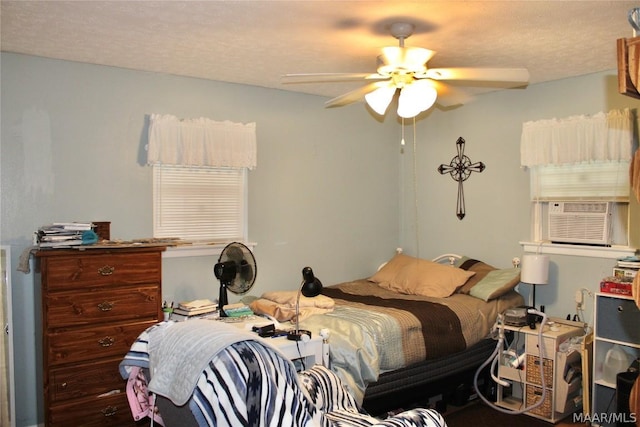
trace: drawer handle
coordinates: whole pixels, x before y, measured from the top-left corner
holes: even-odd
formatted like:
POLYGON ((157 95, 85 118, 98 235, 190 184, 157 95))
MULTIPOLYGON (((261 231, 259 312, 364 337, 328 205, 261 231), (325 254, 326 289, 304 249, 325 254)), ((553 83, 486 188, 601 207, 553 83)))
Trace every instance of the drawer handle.
POLYGON ((69 383, 65 382, 61 384, 61 388, 66 389, 68 385, 68 384, 69 383))
POLYGON ((115 342, 115 340, 111 337, 108 336, 98 341, 99 344, 103 347, 108 347, 112 346, 115 342))
POLYGON ((98 273, 103 276, 108 276, 113 274, 116 268, 108 265, 105 265, 105 266, 98 268, 98 273))
POLYGON ((617 311, 620 313, 624 311, 624 307, 620 305, 617 307, 617 311))
POLYGON ((110 417, 116 415, 118 408, 114 406, 109 406, 101 410, 101 413, 106 417, 110 417))
POLYGON ((105 301, 101 303, 100 303, 97 305, 101 312, 106 312, 113 310, 114 304, 113 302, 105 301))

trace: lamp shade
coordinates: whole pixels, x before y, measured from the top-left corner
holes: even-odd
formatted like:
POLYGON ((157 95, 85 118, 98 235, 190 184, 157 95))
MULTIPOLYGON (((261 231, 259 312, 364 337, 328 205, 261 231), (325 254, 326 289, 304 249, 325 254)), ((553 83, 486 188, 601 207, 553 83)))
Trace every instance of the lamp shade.
POLYGON ((393 85, 389 85, 387 84, 365 95, 365 99, 367 103, 376 113, 380 115, 384 115, 396 91, 396 87, 393 85))
POLYGON ((305 267, 302 271, 303 278, 303 282, 300 291, 305 297, 314 297, 318 295, 322 292, 323 287, 321 281, 315 277, 311 267, 305 267))
POLYGON ((521 282, 536 285, 544 285, 548 284, 549 268, 549 258, 547 255, 531 254, 523 255, 522 261, 521 274, 521 282))
POLYGON ((437 96, 437 91, 428 80, 419 80, 407 85, 401 90, 398 102, 398 108, 397 112, 400 117, 407 118, 411 118, 428 109, 435 103, 437 96))

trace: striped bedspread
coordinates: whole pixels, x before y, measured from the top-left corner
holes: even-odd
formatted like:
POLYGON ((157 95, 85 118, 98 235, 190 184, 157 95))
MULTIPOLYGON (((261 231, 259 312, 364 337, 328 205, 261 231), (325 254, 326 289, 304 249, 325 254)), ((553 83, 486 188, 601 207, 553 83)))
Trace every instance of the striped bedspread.
MULTIPOLYGON (((202 426, 234 427, 241 426, 322 426, 322 415, 307 399, 298 383, 297 373, 292 363, 277 352, 256 341, 248 340, 234 343, 216 354, 203 370, 187 404, 198 424, 202 426)), ((150 365, 149 340, 154 328, 161 328, 167 325, 163 322, 149 328, 140 335, 120 364, 120 372, 123 378, 128 378, 132 367, 136 366, 148 369, 150 365)), ((183 358, 189 358, 189 349, 183 349, 183 358)), ((211 321, 213 335, 218 323, 211 321)))
MULTIPOLYGON (((379 420, 361 412, 355 400, 332 371, 320 365, 298 374, 292 363, 271 347, 260 341, 244 340, 232 344, 213 356, 202 372, 187 404, 194 418, 200 426, 234 427, 239 426, 287 426, 348 427, 369 426, 392 427, 396 426, 415 427, 441 427, 447 425, 436 411, 421 409, 414 409, 384 420, 379 420)), ((145 330, 138 338, 120 364, 120 374, 126 379, 139 368, 150 369, 149 341, 154 329, 166 326, 166 321, 145 330)), ((190 353, 185 349, 182 356, 187 359, 190 353)), ((212 322, 212 333, 215 333, 216 322, 212 322)))

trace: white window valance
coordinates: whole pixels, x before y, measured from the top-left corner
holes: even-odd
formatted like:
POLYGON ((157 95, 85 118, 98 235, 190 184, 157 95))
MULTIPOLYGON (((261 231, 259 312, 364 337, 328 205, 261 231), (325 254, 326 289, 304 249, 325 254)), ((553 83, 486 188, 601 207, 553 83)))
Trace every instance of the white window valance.
POLYGON ((148 154, 147 165, 167 165, 201 167, 223 167, 255 169, 257 161, 256 132, 256 123, 236 123, 228 121, 219 122, 205 118, 187 119, 180 119, 171 115, 151 114, 148 133, 148 154))
POLYGON ((602 112, 591 116, 575 116, 563 119, 554 119, 523 123, 521 142, 521 165, 527 167, 566 164, 599 161, 630 162, 632 152, 633 128, 631 114, 628 108, 624 110, 613 110, 607 113, 602 112))

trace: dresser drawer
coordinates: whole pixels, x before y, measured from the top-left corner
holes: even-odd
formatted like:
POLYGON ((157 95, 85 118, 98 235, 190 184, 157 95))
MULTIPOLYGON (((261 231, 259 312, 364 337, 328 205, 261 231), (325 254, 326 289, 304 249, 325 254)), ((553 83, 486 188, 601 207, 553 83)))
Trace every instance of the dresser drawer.
POLYGON ((145 320, 159 319, 160 291, 159 285, 147 285, 147 286, 107 288, 103 289, 97 288, 87 291, 63 292, 51 293, 45 297, 47 316, 47 328, 53 328, 140 319, 145 320))
POLYGON ((52 405, 49 411, 47 427, 97 427, 136 426, 127 400, 126 393, 121 393, 113 395, 88 399, 81 399, 77 401, 59 405, 52 405))
POLYGON ((48 389, 50 402, 57 403, 67 400, 87 397, 98 396, 116 390, 125 394, 126 380, 122 378, 119 372, 119 365, 123 358, 119 357, 108 360, 97 362, 92 362, 82 365, 74 365, 70 367, 51 369, 49 373, 48 389))
POLYGON ((108 325, 90 328, 78 328, 47 334, 47 358, 50 366, 58 366, 64 364, 95 360, 101 358, 117 356, 124 357, 140 333, 147 328, 158 322, 149 321, 117 325, 108 325))
POLYGON ((605 297, 601 297, 596 298, 597 307, 596 332, 598 337, 627 342, 640 342, 640 311, 633 300, 605 297))
POLYGON ((101 286, 119 284, 137 284, 160 283, 161 279, 161 253, 157 252, 127 253, 102 253, 97 255, 85 254, 78 254, 67 256, 44 258, 42 274, 46 277, 46 286, 49 291, 53 291, 92 286, 101 286))

